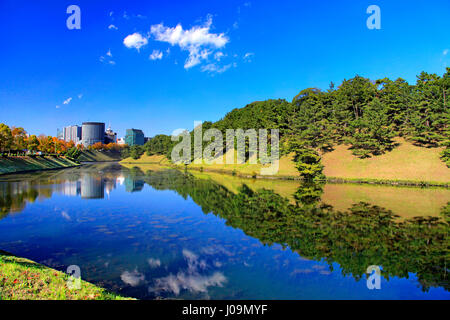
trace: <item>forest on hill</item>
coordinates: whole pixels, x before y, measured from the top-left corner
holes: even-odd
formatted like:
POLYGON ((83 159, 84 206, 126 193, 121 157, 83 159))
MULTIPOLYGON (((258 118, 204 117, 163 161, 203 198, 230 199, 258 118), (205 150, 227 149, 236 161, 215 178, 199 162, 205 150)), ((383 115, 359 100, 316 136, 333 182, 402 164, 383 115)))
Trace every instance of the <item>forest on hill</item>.
MULTIPOLYGON (((449 132, 450 114, 450 68, 446 68, 446 73, 441 76, 424 72, 419 73, 415 84, 410 84, 403 79, 391 80, 387 78, 374 80, 358 76, 344 81, 337 87, 332 82, 326 91, 315 88, 308 88, 301 91, 290 102, 283 99, 253 102, 242 108, 234 109, 217 122, 203 122, 203 129, 216 128, 225 133, 225 129, 280 129, 280 154, 296 153, 295 159, 299 171, 314 172, 305 178, 321 175, 320 153, 333 150, 334 145, 348 144, 354 155, 361 158, 376 156, 390 151, 396 147, 394 137, 402 137, 418 146, 428 148, 445 147, 441 154, 441 159, 450 167, 450 136, 449 132)), ((131 156, 137 158, 146 151, 148 155, 157 154, 164 154, 170 157, 171 150, 177 142, 172 142, 170 136, 157 135, 146 143, 144 147, 133 147, 130 151, 131 156)), ((193 130, 191 136, 193 140, 193 130)))

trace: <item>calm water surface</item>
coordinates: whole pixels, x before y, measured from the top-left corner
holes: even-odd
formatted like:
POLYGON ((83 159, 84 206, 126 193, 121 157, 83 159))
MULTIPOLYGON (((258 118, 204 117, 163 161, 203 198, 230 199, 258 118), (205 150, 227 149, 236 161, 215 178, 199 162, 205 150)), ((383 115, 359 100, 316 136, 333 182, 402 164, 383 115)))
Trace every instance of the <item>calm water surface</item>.
POLYGON ((158 168, 149 169, 128 169, 116 164, 96 164, 73 169, 11 176, 0 178, 0 249, 22 256, 63 271, 70 265, 79 265, 83 279, 124 295, 144 299, 165 298, 213 299, 449 299, 449 261, 445 259, 448 248, 449 190, 430 190, 394 188, 389 189, 339 185, 303 185, 293 182, 264 182, 158 168), (381 290, 368 290, 366 268, 371 265, 380 265, 382 270, 381 290))

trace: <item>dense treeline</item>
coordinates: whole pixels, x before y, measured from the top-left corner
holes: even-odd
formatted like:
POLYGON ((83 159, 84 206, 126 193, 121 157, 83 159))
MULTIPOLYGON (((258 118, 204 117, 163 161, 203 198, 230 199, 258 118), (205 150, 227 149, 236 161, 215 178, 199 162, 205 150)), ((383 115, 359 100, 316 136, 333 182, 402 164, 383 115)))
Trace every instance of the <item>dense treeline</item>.
POLYGON ((171 140, 171 137, 166 135, 160 134, 148 140, 144 146, 137 145, 127 148, 122 151, 122 158, 131 157, 134 159, 138 159, 145 153, 150 156, 153 155, 165 155, 170 159, 170 153, 172 149, 174 144, 171 140))
MULTIPOLYGON (((9 155, 32 155, 37 153, 50 155, 51 154, 63 155, 75 159, 79 157, 84 147, 82 144, 76 144, 72 141, 68 142, 58 138, 42 134, 38 136, 34 135, 29 135, 23 127, 10 127, 0 122, 0 155, 6 154, 9 155)), ((120 151, 125 147, 114 143, 105 144, 98 142, 88 147, 87 150, 107 150, 120 151)))
MULTIPOLYGON (((359 76, 343 81, 337 88, 332 82, 326 91, 314 88, 303 89, 291 102, 282 99, 254 102, 242 108, 232 110, 222 119, 216 122, 204 122, 203 129, 217 128, 224 133, 226 129, 279 129, 281 138, 281 153, 297 152, 297 159, 301 158, 300 153, 308 153, 312 156, 316 156, 320 153, 332 150, 335 145, 344 143, 350 145, 354 155, 363 158, 379 155, 392 150, 396 145, 393 137, 402 137, 418 146, 429 147, 447 147, 442 153, 442 158, 450 167, 450 134, 449 130, 450 116, 450 68, 446 68, 446 72, 442 77, 424 72, 417 76, 416 84, 412 85, 402 79, 392 80, 386 78, 375 81, 359 76)), ((144 149, 150 154, 169 154, 174 144, 168 136, 160 135, 156 141, 147 143, 144 149)))
POLYGON ((0 122, 0 153, 9 155, 13 154, 17 155, 34 154, 38 153, 45 154, 69 154, 73 156, 77 155, 77 149, 73 141, 67 142, 56 137, 48 136, 42 134, 38 136, 34 135, 29 135, 23 127, 10 127, 0 122))

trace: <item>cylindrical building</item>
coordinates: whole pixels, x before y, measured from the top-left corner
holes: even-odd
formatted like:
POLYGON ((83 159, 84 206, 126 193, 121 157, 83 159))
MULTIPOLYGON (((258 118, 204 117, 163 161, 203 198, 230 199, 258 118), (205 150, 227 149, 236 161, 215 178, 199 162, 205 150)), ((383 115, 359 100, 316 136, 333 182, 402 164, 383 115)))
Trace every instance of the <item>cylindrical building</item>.
POLYGON ((99 142, 104 143, 105 131, 105 123, 95 122, 84 122, 82 125, 82 140, 81 142, 85 148, 99 142))

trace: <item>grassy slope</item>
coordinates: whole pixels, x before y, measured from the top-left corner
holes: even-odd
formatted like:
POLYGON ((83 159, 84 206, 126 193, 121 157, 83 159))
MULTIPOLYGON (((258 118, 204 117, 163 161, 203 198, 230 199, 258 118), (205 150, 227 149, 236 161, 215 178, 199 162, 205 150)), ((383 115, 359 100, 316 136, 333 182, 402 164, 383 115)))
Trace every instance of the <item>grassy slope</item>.
MULTIPOLYGON (((190 168, 202 168, 205 170, 214 170, 231 173, 235 171, 240 174, 252 176, 256 174, 257 175, 261 175, 261 169, 264 167, 269 167, 268 165, 264 166, 260 164, 252 164, 248 163, 242 164, 205 164, 207 163, 197 164, 193 163, 188 166, 190 168)), ((299 178, 300 176, 292 160, 293 158, 293 154, 289 154, 291 155, 281 157, 279 164, 278 172, 275 176, 284 177, 295 177, 299 178)), ((225 163, 225 159, 226 155, 225 154, 223 162, 225 163)), ((236 154, 235 157, 235 163, 236 161, 236 154)), ((234 152, 232 149, 230 152, 234 152)))
POLYGON ((40 156, 32 157, 26 156, 24 157, 0 157, 0 174, 14 173, 18 172, 38 170, 55 169, 64 168, 78 165, 76 163, 66 158, 61 157, 47 156, 40 156))
POLYGON ((162 155, 155 155, 149 156, 144 153, 140 158, 136 160, 130 157, 129 157, 125 159, 120 162, 122 164, 170 164, 170 163, 166 156, 162 155))
MULTIPOLYGON (((392 151, 382 155, 366 159, 360 159, 352 155, 347 146, 343 145, 337 146, 334 151, 324 154, 322 161, 325 167, 324 173, 327 177, 352 180, 361 179, 395 181, 425 182, 441 184, 450 182, 450 170, 439 157, 440 148, 424 148, 415 146, 408 142, 398 139, 397 141, 400 145, 392 151)), ((226 173, 231 173, 234 171, 242 175, 251 176, 255 174, 259 175, 262 165, 258 164, 245 164, 241 165, 233 164, 196 164, 192 163, 188 167, 194 169, 198 169, 202 168, 206 171, 214 171, 226 173)), ((281 157, 277 177, 291 177, 298 178, 299 174, 292 160, 293 154, 281 157)), ((129 158, 125 159, 122 163, 133 164, 160 164, 171 165, 166 156, 151 156, 143 155, 140 159, 136 160, 129 158)))
POLYGON ((334 151, 324 154, 322 161, 325 167, 324 174, 328 177, 333 177, 349 179, 368 179, 391 180, 425 181, 432 182, 450 182, 450 170, 439 157, 440 148, 425 148, 419 147, 398 138, 400 145, 390 152, 382 155, 366 159, 360 159, 352 155, 347 146, 341 145, 336 147, 334 151))
MULTIPOLYGON (((250 164, 248 163, 240 165, 236 164, 198 164, 192 163, 187 168, 198 169, 202 168, 206 171, 218 171, 231 174, 234 170, 240 174, 251 176, 255 174, 260 175, 260 171, 263 166, 259 164, 250 164)), ((121 161, 120 163, 129 167, 133 165, 140 165, 148 164, 146 165, 155 164, 173 166, 167 158, 166 156, 160 155, 147 156, 145 153, 140 159, 135 160, 131 158, 127 158, 121 161)), ((280 159, 280 164, 277 176, 294 177, 300 177, 292 161, 293 154, 288 156, 285 156, 280 159)))
POLYGON ((120 152, 116 151, 111 151, 83 150, 79 158, 78 159, 79 161, 88 162, 119 161, 121 160, 121 157, 120 152))
POLYGON ((0 250, 0 300, 78 300, 121 300, 125 298, 109 292, 90 283, 82 281, 80 290, 70 290, 67 286, 68 275, 36 263, 30 260, 14 256, 0 250))

